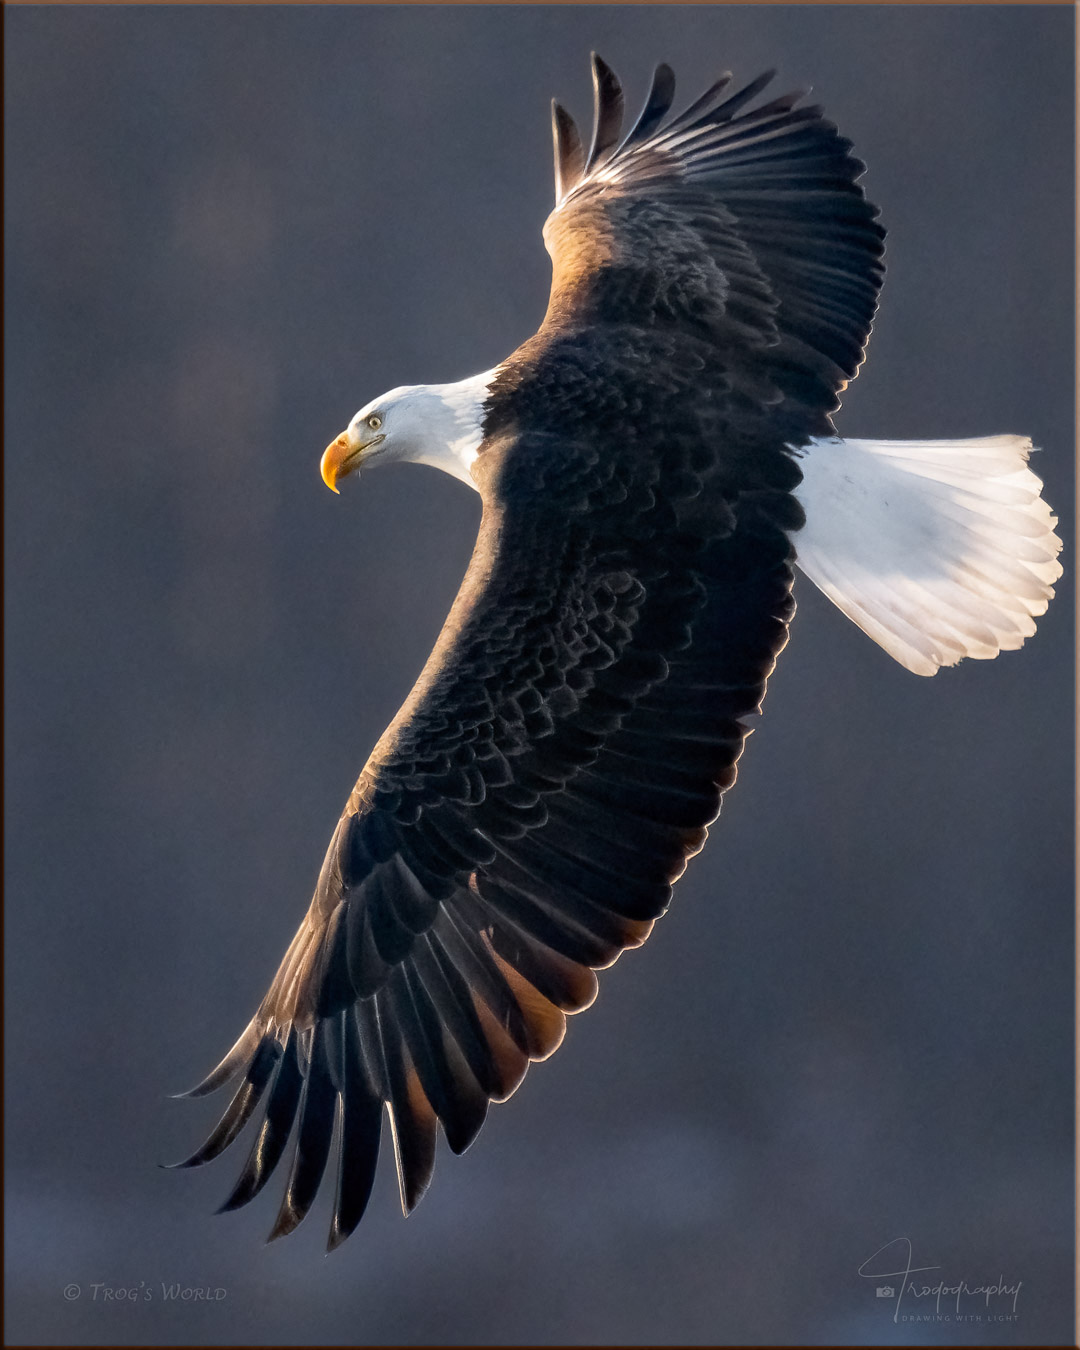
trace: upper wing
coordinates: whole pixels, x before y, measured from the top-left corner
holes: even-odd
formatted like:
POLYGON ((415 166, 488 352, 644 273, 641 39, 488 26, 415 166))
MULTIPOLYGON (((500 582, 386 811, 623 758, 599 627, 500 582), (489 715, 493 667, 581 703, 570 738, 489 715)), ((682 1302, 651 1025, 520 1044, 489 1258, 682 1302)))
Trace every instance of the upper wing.
POLYGON ((771 71, 724 99, 731 76, 725 75, 685 112, 664 124, 674 96, 674 78, 668 66, 658 66, 643 112, 621 143, 622 95, 615 74, 594 54, 595 130, 587 155, 570 115, 553 105, 557 206, 545 225, 544 238, 554 264, 548 320, 559 324, 604 321, 676 323, 753 357, 757 369, 768 372, 785 396, 832 411, 837 390, 858 372, 881 284, 884 231, 856 183, 865 167, 817 106, 795 107, 803 93, 791 93, 744 112, 773 76, 771 71))
POLYGON ((415 1206, 432 1176, 437 1121, 455 1152, 469 1146, 491 1101, 510 1096, 532 1060, 546 1058, 562 1041, 566 1014, 587 1007, 597 992, 594 972, 645 939, 733 779, 745 732, 738 718, 757 709, 790 617, 790 544, 766 512, 747 507, 734 534, 684 550, 651 533, 646 515, 610 542, 557 512, 488 504, 473 560, 446 627, 417 687, 370 759, 333 836, 312 904, 258 1012, 232 1051, 192 1095, 209 1092, 241 1073, 241 1084, 212 1136, 186 1165, 205 1163, 229 1145, 265 1099, 262 1122, 228 1209, 252 1199, 282 1157, 294 1122, 299 1121, 287 1189, 272 1235, 288 1233, 305 1216, 325 1171, 336 1117, 340 1141, 331 1247, 348 1235, 362 1216, 374 1175, 384 1102, 388 1105, 404 1209, 415 1206))

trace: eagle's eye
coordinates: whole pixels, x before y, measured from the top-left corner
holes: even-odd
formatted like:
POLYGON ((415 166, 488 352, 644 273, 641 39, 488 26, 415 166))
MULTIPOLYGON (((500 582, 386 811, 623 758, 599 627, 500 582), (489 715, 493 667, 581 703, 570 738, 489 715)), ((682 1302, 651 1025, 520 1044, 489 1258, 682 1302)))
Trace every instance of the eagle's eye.
POLYGON ((375 431, 379 430, 382 424, 382 418, 377 414, 372 414, 365 420, 369 428, 375 431))

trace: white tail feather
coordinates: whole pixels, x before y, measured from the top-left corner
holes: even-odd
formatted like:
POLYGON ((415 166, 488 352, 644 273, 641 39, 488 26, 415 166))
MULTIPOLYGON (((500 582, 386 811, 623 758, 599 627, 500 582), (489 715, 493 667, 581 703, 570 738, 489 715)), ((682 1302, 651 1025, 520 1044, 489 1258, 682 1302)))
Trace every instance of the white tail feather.
POLYGON ((1008 435, 957 441, 814 440, 797 450, 804 478, 796 494, 806 513, 807 525, 795 535, 798 567, 852 620, 907 669, 926 676, 967 656, 985 659, 1019 646, 1035 632, 1034 617, 1045 612, 1063 568, 1056 558, 1063 544, 1054 531, 1057 521, 1041 495, 1042 481, 1026 466, 1032 443, 1026 438, 1008 435))

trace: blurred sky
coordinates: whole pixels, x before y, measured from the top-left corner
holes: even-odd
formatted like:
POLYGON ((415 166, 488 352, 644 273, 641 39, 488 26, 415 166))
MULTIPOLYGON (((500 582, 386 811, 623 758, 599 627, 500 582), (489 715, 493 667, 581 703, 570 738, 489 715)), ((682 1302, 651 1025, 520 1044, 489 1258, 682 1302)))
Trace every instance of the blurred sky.
POLYGON ((13 8, 5 9, 7 870, 7 1340, 24 1343, 654 1342, 1011 1344, 1072 1343, 1072 891, 1073 11, 1030 6, 13 8), (649 943, 603 977, 600 999, 460 1160, 442 1150, 431 1192, 406 1224, 387 1155, 365 1225, 325 1261, 326 1200, 293 1239, 264 1248, 283 1180, 241 1214, 215 1219, 243 1152, 194 1175, 157 1169, 192 1150, 219 1104, 166 1101, 214 1064, 249 1018, 304 910, 330 833, 363 760, 419 671, 466 566, 479 502, 454 480, 418 466, 394 466, 333 498, 317 476, 320 450, 364 402, 397 383, 456 379, 492 366, 537 327, 549 279, 539 231, 552 199, 548 99, 588 115, 590 48, 619 70, 636 105, 657 59, 672 63, 687 101, 726 66, 747 79, 776 64, 785 88, 809 84, 870 166, 865 183, 888 228, 888 278, 868 362, 837 420, 842 434, 891 438, 1029 433, 1066 541, 1066 576, 1036 638, 1021 651, 919 680, 892 662, 803 582, 792 636, 722 817, 649 943), (902 1237, 949 1281, 1023 1283, 1016 1304, 996 1298, 979 1322, 902 1323, 858 1269, 881 1245, 902 1237), (226 1290, 211 1304, 164 1300, 161 1284, 226 1290), (104 1300, 104 1287, 139 1291, 137 1303, 104 1300))

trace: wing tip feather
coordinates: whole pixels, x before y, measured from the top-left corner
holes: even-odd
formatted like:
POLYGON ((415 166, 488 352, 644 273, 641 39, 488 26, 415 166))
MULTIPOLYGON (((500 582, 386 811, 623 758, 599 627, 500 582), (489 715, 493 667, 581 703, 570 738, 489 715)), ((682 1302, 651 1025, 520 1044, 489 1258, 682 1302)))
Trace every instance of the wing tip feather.
POLYGON ((253 1018, 232 1047, 215 1067, 195 1086, 185 1091, 169 1095, 172 1100, 196 1099, 212 1094, 230 1081, 253 1054, 261 1037, 263 1029, 257 1018, 253 1018))
POLYGON ((560 203, 581 180, 584 170, 584 154, 579 133, 574 119, 556 99, 551 101, 556 204, 560 203))

